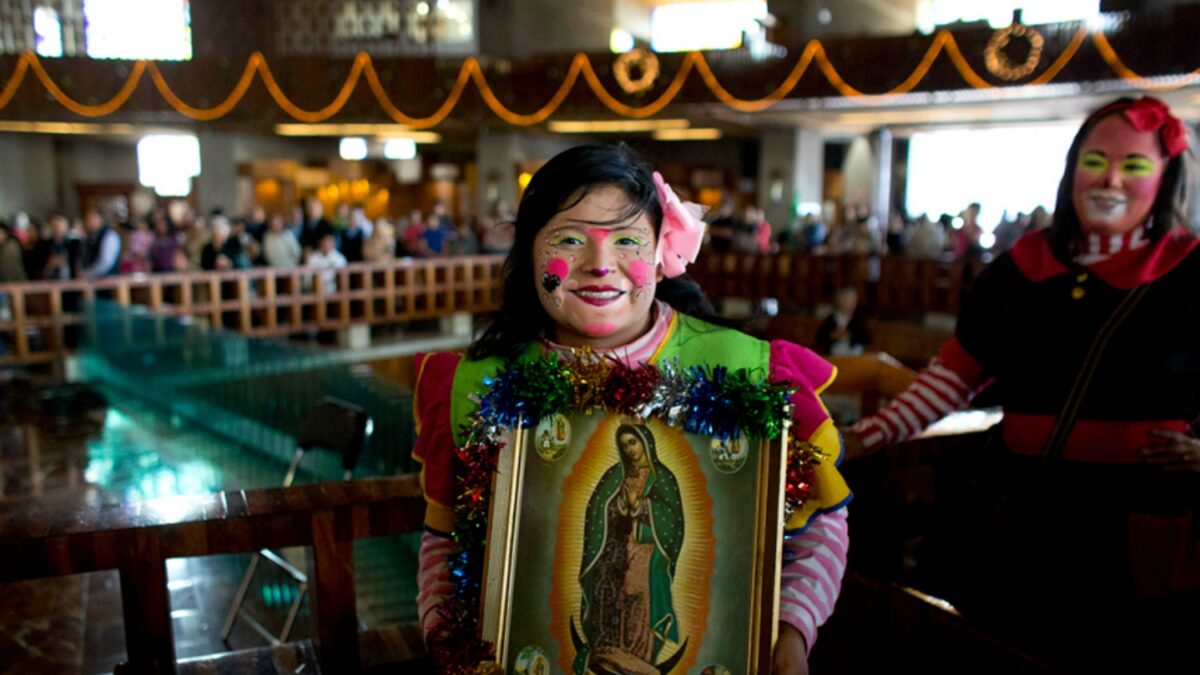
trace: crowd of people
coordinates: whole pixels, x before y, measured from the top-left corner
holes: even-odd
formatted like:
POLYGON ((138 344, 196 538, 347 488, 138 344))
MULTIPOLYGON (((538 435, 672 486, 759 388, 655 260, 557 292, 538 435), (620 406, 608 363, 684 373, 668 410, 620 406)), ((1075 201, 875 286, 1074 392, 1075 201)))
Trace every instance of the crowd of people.
POLYGON ((933 220, 925 213, 912 218, 893 212, 885 228, 867 204, 847 204, 840 219, 825 220, 820 214, 810 213, 781 228, 775 229, 764 219, 762 210, 752 206, 747 207, 742 218, 735 218, 733 205, 723 206, 714 213, 710 221, 710 243, 714 250, 749 253, 798 252, 831 255, 902 255, 926 259, 961 258, 969 256, 997 255, 1010 249, 1022 235, 1049 227, 1052 214, 1040 206, 1028 213, 1020 212, 1014 217, 1005 216, 992 231, 990 241, 978 220, 981 207, 979 203, 971 203, 957 215, 943 214, 933 220))
MULTIPOLYGON (((216 210, 206 216, 195 213, 182 201, 154 208, 141 217, 121 218, 90 209, 80 219, 53 212, 40 223, 20 213, 10 224, 0 220, 0 281, 91 279, 120 274, 239 269, 255 266, 333 268, 356 262, 381 262, 396 258, 505 253, 511 244, 512 214, 505 202, 498 202, 487 217, 453 221, 443 202, 435 202, 427 214, 416 208, 400 219, 368 218, 362 205, 340 204, 332 216, 327 216, 323 202, 311 197, 287 214, 256 207, 236 218, 216 210)), ((934 221, 924 214, 910 219, 896 212, 884 228, 866 204, 848 205, 840 218, 827 221, 817 214, 808 214, 783 227, 775 228, 766 220, 763 210, 750 203, 738 215, 731 200, 709 213, 707 245, 712 251, 756 254, 805 252, 824 255, 901 255, 930 259, 953 259, 1004 253, 1025 233, 1047 228, 1053 215, 1041 207, 1004 220, 993 229, 990 242, 978 220, 980 204, 970 204, 957 216, 943 214, 934 221)))
POLYGON ((219 211, 199 216, 181 201, 154 208, 141 217, 123 218, 89 208, 81 218, 72 219, 61 213, 52 213, 41 223, 19 213, 11 224, 0 221, 0 281, 95 279, 114 275, 238 269, 260 266, 283 268, 302 266, 317 269, 335 269, 357 262, 382 262, 399 257, 431 257, 506 252, 511 244, 508 207, 499 202, 490 217, 454 223, 443 202, 435 202, 428 214, 416 209, 395 222, 385 217, 370 219, 361 205, 340 204, 332 217, 327 216, 322 202, 312 197, 287 215, 255 207, 243 217, 232 217, 219 211))

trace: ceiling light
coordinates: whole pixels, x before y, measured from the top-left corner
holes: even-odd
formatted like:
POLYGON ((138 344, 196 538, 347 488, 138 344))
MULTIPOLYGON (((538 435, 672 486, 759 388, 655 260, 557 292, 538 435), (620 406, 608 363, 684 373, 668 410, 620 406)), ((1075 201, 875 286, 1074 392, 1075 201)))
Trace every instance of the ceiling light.
POLYGON ((560 133, 624 133, 647 132, 665 129, 683 129, 691 126, 687 119, 658 119, 656 120, 605 120, 583 121, 553 121, 548 124, 548 128, 551 132, 560 133))
POLYGON ((613 53, 622 54, 633 49, 635 45, 634 37, 628 32, 618 28, 614 28, 610 34, 610 49, 613 53))
POLYGON ((275 134, 283 136, 341 137, 350 136, 372 136, 380 138, 407 138, 419 143, 437 143, 441 141, 441 135, 435 132, 413 130, 404 125, 390 124, 331 124, 275 124, 275 134))
POLYGON ((685 129, 664 129, 654 131, 652 136, 654 140, 665 141, 706 140, 716 140, 721 138, 723 134, 722 130, 715 128, 689 128, 685 129))
POLYGON ((406 160, 415 158, 417 155, 416 143, 410 139, 398 138, 389 139, 384 142, 384 155, 387 159, 398 160, 406 160))
POLYGON ((134 133, 134 126, 127 124, 107 124, 64 122, 0 121, 0 132, 29 133, 64 134, 121 135, 129 135, 134 133))
POLYGON ((342 159, 351 161, 366 159, 368 152, 367 142, 365 138, 359 137, 348 137, 340 139, 339 148, 339 154, 342 159))

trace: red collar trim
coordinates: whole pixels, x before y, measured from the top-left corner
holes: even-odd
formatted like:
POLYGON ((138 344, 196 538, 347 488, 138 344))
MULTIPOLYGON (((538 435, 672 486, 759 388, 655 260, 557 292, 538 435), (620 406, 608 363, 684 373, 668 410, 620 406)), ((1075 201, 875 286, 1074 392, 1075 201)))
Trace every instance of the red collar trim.
MULTIPOLYGON (((1130 289, 1157 279, 1168 273, 1187 257, 1190 252, 1200 244, 1200 240, 1179 226, 1149 246, 1122 252, 1086 267, 1108 285, 1121 289, 1130 289)), ((1054 256, 1044 232, 1039 231, 1024 235, 1014 246, 1011 255, 1021 274, 1030 280, 1037 282, 1072 272, 1054 256)))

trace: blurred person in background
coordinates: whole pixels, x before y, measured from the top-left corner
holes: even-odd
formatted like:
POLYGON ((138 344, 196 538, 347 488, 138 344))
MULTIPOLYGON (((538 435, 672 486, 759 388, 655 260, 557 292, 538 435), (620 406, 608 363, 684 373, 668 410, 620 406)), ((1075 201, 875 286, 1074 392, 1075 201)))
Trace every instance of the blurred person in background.
POLYGON ((283 215, 278 213, 274 213, 269 216, 267 224, 267 230, 263 238, 263 257, 266 265, 275 268, 291 268, 300 264, 302 253, 301 247, 294 233, 286 227, 283 215))
POLYGON ((7 223, 0 222, 0 283, 22 282, 27 280, 23 252, 21 244, 14 236, 10 227, 7 223))
POLYGON ((871 339, 866 320, 858 309, 858 291, 853 287, 847 286, 838 289, 833 310, 818 328, 815 338, 815 344, 819 354, 832 356, 855 356, 863 354, 871 339))
POLYGON ((360 205, 356 205, 349 210, 347 225, 340 233, 339 240, 339 249, 349 263, 362 262, 364 258, 364 245, 372 229, 371 221, 366 217, 364 208, 360 205))
POLYGON ((135 218, 132 225, 133 229, 127 233, 123 247, 120 266, 120 274, 146 273, 150 271, 149 252, 156 236, 151 230, 145 218, 135 218))
POLYGON ((211 239, 203 248, 200 258, 200 268, 206 270, 219 270, 242 269, 250 267, 249 260, 241 239, 234 235, 233 228, 228 218, 222 215, 212 217, 211 228, 211 239))
POLYGON ((181 248, 181 240, 179 235, 163 210, 155 208, 150 215, 150 223, 154 236, 148 252, 150 268, 152 272, 170 272, 175 270, 176 256, 181 248))
POLYGON ((79 239, 71 236, 70 224, 66 216, 60 213, 52 213, 47 220, 47 234, 37 242, 30 258, 31 263, 29 271, 31 278, 49 280, 68 280, 74 278, 81 259, 82 243, 79 239))
POLYGON ((427 229, 423 215, 419 209, 413 209, 403 226, 399 240, 406 255, 414 257, 425 257, 427 253, 424 243, 424 234, 427 229))
POLYGON ((921 214, 918 218, 912 232, 906 249, 909 256, 922 259, 940 259, 946 248, 946 237, 945 230, 941 224, 931 221, 926 214, 921 214))
POLYGON ((1032 221, 1032 215, 1020 212, 1015 219, 1005 220, 998 225, 994 231, 995 240, 991 249, 996 255, 1008 251, 1030 228, 1032 221))
POLYGON ((389 261, 395 258, 397 242, 395 228, 390 221, 380 216, 374 223, 372 232, 364 247, 363 253, 365 262, 377 263, 389 261))
POLYGON ((508 252, 512 245, 513 237, 513 217, 506 201, 501 200, 496 203, 492 210, 491 216, 482 220, 479 227, 480 231, 480 242, 482 253, 487 254, 503 254, 508 252))
POLYGON ((959 259, 970 256, 977 256, 983 252, 980 242, 983 231, 977 220, 982 206, 977 202, 972 202, 961 214, 961 226, 953 228, 951 238, 951 248, 955 258, 959 259))
POLYGON ((331 229, 320 236, 317 248, 308 255, 305 266, 315 270, 322 270, 319 279, 325 294, 334 294, 337 290, 336 270, 346 267, 348 263, 345 257, 336 249, 336 236, 331 229))
POLYGON ((80 277, 90 280, 118 274, 122 244, 120 235, 116 231, 96 209, 89 209, 84 216, 84 226, 86 233, 81 264, 80 277))

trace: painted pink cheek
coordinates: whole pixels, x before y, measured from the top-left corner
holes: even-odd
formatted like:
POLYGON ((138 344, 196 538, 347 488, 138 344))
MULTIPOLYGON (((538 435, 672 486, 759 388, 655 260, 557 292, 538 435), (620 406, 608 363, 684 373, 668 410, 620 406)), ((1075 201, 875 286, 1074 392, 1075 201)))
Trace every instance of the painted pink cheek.
POLYGON ((565 279, 569 273, 569 267, 566 261, 561 258, 553 258, 547 265, 546 274, 558 277, 561 279, 565 279))
POLYGON ((614 324, 608 323, 598 323, 594 324, 588 324, 583 327, 584 332, 593 336, 606 336, 616 332, 618 327, 614 324))
POLYGON ((1102 177, 1092 172, 1084 170, 1077 170, 1074 175, 1074 180, 1073 185, 1076 190, 1087 189, 1102 181, 1102 177))
POLYGON ((1146 177, 1142 178, 1132 178, 1126 179, 1125 184, 1126 189, 1131 196, 1144 199, 1152 199, 1156 197, 1161 185, 1161 179, 1158 177, 1146 177))
POLYGON ((653 267, 648 263, 640 259, 635 259, 629 266, 629 274, 636 287, 642 287, 648 285, 653 277, 653 267))

